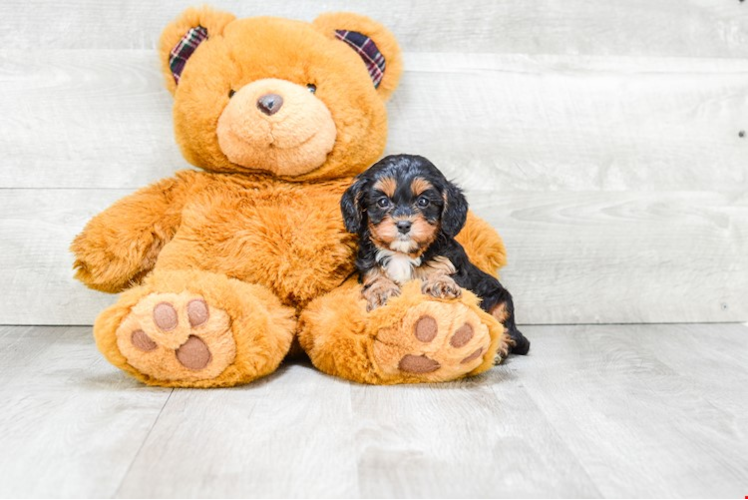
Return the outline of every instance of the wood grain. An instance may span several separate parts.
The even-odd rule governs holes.
[[[743,494],[748,468],[748,460],[743,452],[747,426],[744,395],[748,371],[731,361],[733,348],[745,356],[748,330],[742,325],[696,325],[687,327],[658,325],[551,327],[531,331],[533,341],[533,368],[518,364],[517,377],[523,380],[528,393],[580,461],[604,497],[735,497]],[[687,370],[670,368],[674,357]],[[712,396],[712,390],[718,387],[722,398]],[[717,366],[712,362],[716,357],[723,361]],[[737,404],[723,404],[738,399],[743,401]],[[719,406],[711,402],[721,399]]]
[[[0,127],[0,148],[4,153],[1,163],[0,187],[83,187],[135,188],[171,174],[177,169],[189,166],[182,157],[173,137],[171,111],[172,98],[163,87],[155,53],[151,51],[82,50],[78,51],[8,51],[0,54],[0,106],[8,112]]]
[[[523,56],[480,54],[408,54],[401,87],[390,103],[390,129],[387,153],[409,152],[425,155],[467,189],[499,192],[523,190],[608,190],[745,190],[748,186],[748,138],[740,138],[739,131],[748,128],[748,61],[736,60]],[[176,146],[172,132],[171,97],[164,89],[153,51],[84,50],[39,52],[7,51],[0,56],[0,106],[8,110],[0,126],[0,150],[4,151],[0,173],[0,187],[56,188],[73,187],[137,188],[188,166]]]
[[[400,91],[393,96],[388,151],[419,153],[429,158],[449,176],[468,189],[503,193],[521,191],[667,191],[700,190],[745,191],[748,186],[748,140],[738,133],[748,127],[748,62],[685,59],[592,57],[565,57],[420,54],[406,59],[407,70]]]
[[[748,289],[748,198],[745,193],[737,194],[702,192],[627,192],[560,193],[548,192],[524,193],[473,193],[470,197],[473,209],[500,231],[507,246],[509,263],[501,273],[503,283],[515,296],[518,323],[542,324],[741,321],[748,316],[748,303],[744,300]]]
[[[0,303],[0,324],[91,324],[101,310],[116,300],[115,296],[92,291],[73,280],[73,256],[68,249],[72,240],[90,218],[130,191],[102,190],[22,190],[0,190],[0,261],[0,287],[4,289],[3,299]]]
[[[272,15],[310,21],[321,12],[341,10],[358,12],[375,18],[393,31],[406,51],[473,52],[548,54],[573,54],[720,57],[745,58],[748,54],[748,7],[737,0],[719,2],[712,0],[630,0],[613,4],[591,0],[568,0],[562,4],[546,0],[527,0],[520,2],[481,0],[471,2],[469,9],[451,0],[432,0],[428,2],[404,2],[396,0],[369,0],[352,3],[344,0],[313,2],[294,0],[213,0],[210,4],[241,16]],[[117,2],[116,7],[93,0],[65,0],[57,2],[30,3],[22,0],[4,0],[0,6],[0,46],[5,48],[110,49],[154,49],[162,28],[188,6],[201,5],[194,0],[163,2]]]
[[[748,482],[748,431],[745,357],[748,352],[748,328],[744,325],[672,325],[539,326],[525,328],[534,345],[529,356],[512,358],[481,377],[446,384],[385,387],[360,386],[325,376],[304,363],[285,363],[275,375],[241,388],[210,390],[163,390],[141,386],[104,362],[96,352],[88,328],[42,327],[0,327],[0,466],[0,497],[332,497],[337,498],[440,497],[675,497],[736,498]]]
[[[115,496],[123,498],[150,497],[223,497],[248,496],[260,498],[279,497],[317,497],[346,498],[359,497],[357,470],[357,446],[352,432],[354,427],[350,402],[351,384],[325,376],[304,365],[283,366],[275,375],[248,386],[225,390],[195,391],[175,390]]]
[[[124,377],[105,362],[94,346],[90,328],[66,328],[56,327],[12,328],[0,328],[0,397],[3,402],[0,411],[0,467],[2,479],[0,483],[0,497],[110,497],[121,481],[172,391],[161,389],[142,389],[133,381]]]
[[[359,451],[358,474],[362,496],[366,498],[515,498],[551,496],[562,497],[600,497],[600,493],[580,463],[526,392],[523,382],[510,368],[498,367],[485,376],[443,385],[382,387],[354,386],[352,393],[352,407],[356,426],[355,443]]]

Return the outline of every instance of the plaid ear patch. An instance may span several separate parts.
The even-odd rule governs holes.
[[[201,43],[208,38],[208,34],[207,29],[201,26],[190,29],[174,47],[170,52],[169,61],[169,66],[176,84],[178,84],[187,61]]]
[[[367,69],[375,87],[378,88],[384,75],[386,63],[385,59],[372,39],[358,32],[343,30],[336,30],[336,38],[346,43],[357,52],[366,65]]]

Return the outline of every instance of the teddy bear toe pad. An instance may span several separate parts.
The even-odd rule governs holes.
[[[229,316],[225,311],[210,306],[203,297],[187,292],[181,293],[153,293],[142,298],[134,307],[116,331],[117,345],[129,364],[146,375],[161,380],[199,381],[216,377],[236,358],[236,346],[230,326],[231,322]]]
[[[384,374],[412,376],[419,380],[436,382],[457,378],[474,370],[483,362],[483,354],[488,352],[491,342],[488,329],[474,312],[461,303],[428,302],[419,304],[408,311],[399,327],[384,329],[379,332],[373,346],[374,356]]]

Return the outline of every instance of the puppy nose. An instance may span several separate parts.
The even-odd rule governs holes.
[[[283,104],[283,98],[277,94],[270,93],[262,96],[258,99],[257,103],[257,107],[265,114],[269,116],[273,115],[279,111]]]
[[[395,224],[399,232],[404,234],[408,232],[413,224],[409,221],[405,220],[406,221],[399,221]]]

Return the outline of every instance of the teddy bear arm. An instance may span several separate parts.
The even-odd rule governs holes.
[[[75,277],[91,288],[110,293],[117,293],[139,282],[154,266],[160,250],[173,236],[180,223],[181,213],[189,190],[187,179],[181,175],[175,178],[162,180],[121,199],[89,221],[81,233],[76,237],[71,246],[75,259],[74,263]]]

